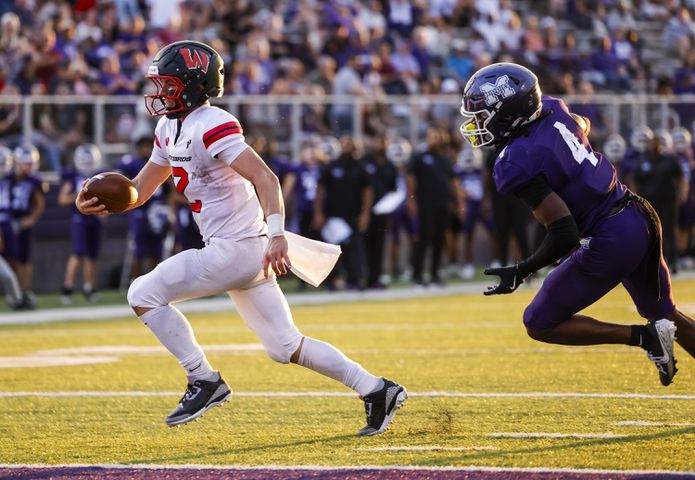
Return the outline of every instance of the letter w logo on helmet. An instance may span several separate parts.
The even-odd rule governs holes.
[[[194,49],[193,48],[192,52],[190,48],[184,47],[179,50],[189,70],[195,69],[199,69],[206,73],[208,69],[210,58],[207,52]]]
[[[488,106],[493,105],[507,97],[514,95],[516,92],[509,83],[509,78],[506,74],[497,78],[494,85],[489,82],[480,86],[480,89],[485,96],[485,101]]]

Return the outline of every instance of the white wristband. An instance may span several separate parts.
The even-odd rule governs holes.
[[[282,235],[284,235],[284,219],[282,214],[272,214],[267,217],[266,221],[268,226],[268,237],[270,238]]]

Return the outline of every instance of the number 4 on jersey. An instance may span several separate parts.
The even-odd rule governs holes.
[[[566,125],[558,121],[553,125],[559,132],[572,153],[574,159],[580,164],[585,160],[588,160],[593,166],[597,166],[598,160],[592,151],[589,151],[567,127]]]
[[[185,190],[189,183],[188,172],[182,167],[172,167],[172,175],[179,180],[175,182],[176,184],[176,188],[178,192],[183,194]],[[202,203],[200,200],[196,200],[192,203],[188,203],[190,207],[193,212],[200,213],[202,207]]]

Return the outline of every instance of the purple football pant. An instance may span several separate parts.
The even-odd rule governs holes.
[[[33,240],[32,235],[33,229],[29,228],[20,231],[17,237],[17,261],[22,264],[29,263],[31,259],[31,249]]]
[[[0,236],[2,236],[2,245],[3,245],[1,253],[4,258],[8,260],[15,260],[17,257],[17,237],[11,221],[0,221]]]
[[[605,219],[594,230],[594,234],[578,248],[548,276],[534,299],[524,312],[524,323],[529,328],[539,330],[551,329],[583,309],[593,304],[621,282],[628,292],[642,317],[652,320],[668,317],[676,308],[672,298],[669,272],[662,255],[659,269],[660,289],[660,299],[649,286],[648,277],[655,274],[647,271],[650,247],[653,241],[650,222],[639,206],[633,202],[620,212]]]
[[[101,241],[101,233],[102,227],[101,222],[95,217],[89,218],[75,215],[73,218],[71,228],[71,234],[73,250],[73,254],[80,258],[85,257],[93,260],[97,259],[99,254]]]
[[[462,229],[464,233],[469,235],[473,233],[476,225],[479,221],[482,223],[488,232],[494,231],[494,224],[492,220],[484,217],[482,210],[482,201],[470,200],[466,201],[465,212],[465,216],[463,222]]]

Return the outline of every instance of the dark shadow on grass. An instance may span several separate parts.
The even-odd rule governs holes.
[[[418,465],[430,466],[449,465],[456,462],[485,459],[491,459],[513,455],[542,452],[559,451],[577,448],[605,445],[616,445],[640,441],[661,439],[688,433],[695,433],[695,427],[685,427],[687,428],[677,429],[651,434],[631,435],[626,437],[597,439],[574,442],[562,445],[557,445],[538,447],[531,447],[513,450],[495,450],[475,452],[452,458],[448,456],[445,462],[438,461],[418,463]]]
[[[340,435],[329,437],[324,437],[301,441],[262,445],[245,447],[214,451],[209,451],[204,453],[173,456],[169,457],[162,457],[145,459],[141,459],[133,462],[134,464],[143,463],[147,464],[152,463],[157,464],[169,461],[188,461],[213,457],[221,456],[229,454],[238,454],[259,451],[281,449],[294,447],[315,445],[319,443],[350,439],[357,437],[353,434],[348,435]]]

